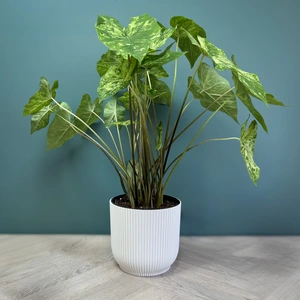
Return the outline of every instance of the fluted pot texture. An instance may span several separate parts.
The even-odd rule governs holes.
[[[178,254],[179,246],[181,204],[180,200],[170,196],[164,196],[174,200],[177,205],[170,208],[146,210],[138,209],[125,208],[118,206],[113,203],[114,197],[110,201],[111,246],[113,255],[115,260],[123,271],[130,274],[138,276],[153,276],[161,274],[169,270],[170,266],[174,263]]]

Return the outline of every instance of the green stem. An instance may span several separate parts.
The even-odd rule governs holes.
[[[226,138],[214,138],[206,140],[205,140],[194,145],[188,148],[186,152],[187,152],[199,146],[208,142],[217,141],[221,141],[236,140],[240,140],[240,138],[234,137],[230,137]],[[169,169],[179,158],[185,154],[185,152],[183,152],[177,156],[168,166],[166,169],[166,173],[167,173]]]
[[[175,136],[172,143],[174,143],[186,130],[190,127],[205,113],[215,104],[223,97],[227,94],[231,92],[231,91],[235,89],[235,87],[233,87],[227,91],[220,96],[216,99],[212,99],[215,100],[202,112],[196,117],[184,128],[178,133],[176,137]]]
[[[97,147],[101,150],[108,159],[113,166],[120,178],[122,187],[124,192],[126,193],[126,190],[124,185],[124,181],[126,181],[123,174],[118,170],[117,165],[125,174],[126,172],[126,170],[118,160],[113,156],[100,144],[94,139],[85,132],[75,125],[68,120],[59,115],[56,115],[59,117],[71,126],[77,133],[91,142]]]
[[[121,159],[122,157],[120,154],[120,152],[117,145],[114,137],[110,129],[111,128],[106,128],[108,131],[112,141],[117,152],[118,157]],[[93,111],[92,113],[101,121],[104,126],[105,124],[105,123],[103,119]],[[123,161],[124,163],[124,160]]]
[[[209,122],[222,107],[226,104],[228,100],[226,101],[224,101],[219,107],[206,121],[201,127],[186,148],[182,153],[180,157],[175,164],[175,165],[170,172],[163,187],[163,189],[164,191],[172,175],[179,163],[186,153],[191,146],[200,134],[204,129]]]
[[[169,142],[169,138],[166,134],[165,141],[166,141],[164,145],[164,146],[168,145],[167,149],[167,153],[165,159],[163,169],[163,171],[164,173],[167,163],[171,148],[173,144],[173,140],[182,115],[183,110],[185,106],[190,89],[190,88],[198,70],[204,58],[204,56],[203,54],[193,74],[192,79],[189,84],[183,101],[177,118],[174,126],[171,133],[170,141]]]

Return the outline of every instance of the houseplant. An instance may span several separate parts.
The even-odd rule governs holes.
[[[172,17],[169,29],[150,16],[146,14],[131,18],[128,28],[122,27],[116,19],[103,15],[98,17],[95,27],[99,40],[109,49],[101,57],[97,64],[97,70],[100,76],[100,83],[97,90],[99,96],[93,102],[88,94],[84,94],[75,114],[66,102],[60,102],[56,99],[57,81],[51,85],[43,76],[40,80],[40,90],[30,98],[24,109],[23,115],[31,115],[31,133],[48,126],[51,114],[55,115],[47,131],[47,149],[53,149],[61,146],[78,133],[98,147],[109,160],[119,177],[124,194],[110,199],[112,246],[113,254],[122,269],[129,273],[137,275],[155,275],[165,272],[175,260],[178,253],[180,213],[181,203],[178,199],[165,195],[165,189],[174,171],[187,152],[203,143],[220,140],[239,140],[241,152],[251,179],[256,184],[260,171],[253,159],[258,123],[267,133],[267,127],[262,116],[251,102],[253,97],[267,104],[283,106],[273,95],[267,93],[261,84],[257,75],[243,71],[237,65],[234,58],[228,59],[224,52],[207,40],[205,30],[190,19],[180,16]],[[215,138],[198,142],[198,137],[217,112],[222,112],[238,123],[237,98],[243,103],[254,119],[247,128],[247,119],[241,127],[241,137]],[[179,111],[173,110],[178,63],[182,56],[186,56],[191,68],[191,75],[187,80],[187,91],[180,103]],[[201,117],[206,119],[181,153],[171,158],[172,147]],[[182,117],[195,99],[199,100],[199,114],[182,129],[179,125]],[[111,139],[111,147],[96,131],[92,124],[98,121],[105,126]],[[163,67],[170,62],[174,62],[173,84],[170,89],[163,79],[170,76]],[[163,121],[159,119],[157,112],[162,105],[169,106],[168,115]],[[217,72],[229,69],[232,74],[233,86]],[[125,138],[129,144],[125,149]],[[212,61],[213,67],[206,63]]]

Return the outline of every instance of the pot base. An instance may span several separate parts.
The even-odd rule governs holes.
[[[152,273],[150,273],[146,272],[148,273],[141,272],[143,273],[138,272],[134,272],[126,268],[121,267],[123,266],[117,265],[119,266],[121,270],[130,275],[141,277],[146,277],[157,276],[165,273],[169,270],[171,266],[170,266],[167,268],[161,271]]]

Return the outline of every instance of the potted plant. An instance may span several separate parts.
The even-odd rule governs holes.
[[[221,140],[239,140],[241,152],[251,179],[256,184],[261,171],[253,159],[258,123],[267,133],[267,127],[262,116],[251,102],[253,97],[267,104],[283,106],[282,102],[266,92],[256,75],[242,70],[237,65],[234,58],[228,59],[224,52],[207,39],[205,30],[192,20],[182,16],[171,17],[169,29],[150,16],[145,14],[132,18],[127,28],[122,27],[116,19],[103,15],[98,17],[95,27],[99,39],[108,49],[97,63],[97,70],[100,76],[100,83],[97,90],[98,96],[93,102],[88,94],[83,95],[80,103],[74,114],[66,102],[60,102],[56,97],[58,80],[51,85],[44,77],[41,78],[39,91],[33,95],[25,106],[23,115],[31,115],[31,133],[46,127],[50,120],[50,115],[54,115],[47,133],[47,150],[59,147],[78,134],[85,138],[99,148],[108,159],[118,175],[124,194],[114,197],[110,201],[112,251],[115,259],[123,270],[131,274],[143,276],[153,276],[167,271],[178,255],[181,201],[165,194],[166,187],[174,171],[187,152],[207,142]],[[247,120],[241,125],[241,137],[215,138],[198,142],[198,137],[206,126],[218,112],[223,112],[238,124],[237,98],[243,103],[254,119],[247,128]],[[179,111],[173,111],[173,102],[179,100],[175,95],[178,62],[185,55],[191,67],[191,76],[187,78],[187,89],[184,98],[180,100],[180,107]],[[204,122],[181,153],[171,156],[173,146],[200,118],[205,118]],[[182,117],[196,99],[199,103],[199,111],[196,117],[183,128],[178,127]],[[107,130],[111,139],[110,144],[101,137],[91,125],[99,121]],[[173,84],[170,88],[163,79],[169,76],[163,65],[174,62]],[[158,111],[162,105],[168,106],[168,115],[162,121],[158,116]],[[231,70],[233,85],[218,73],[224,70]],[[210,61],[213,67],[206,63]]]

